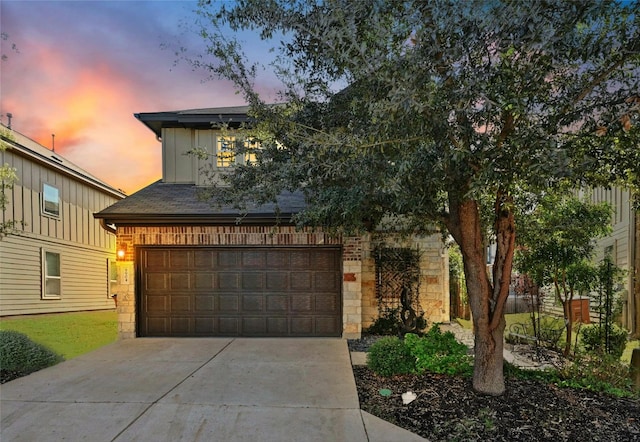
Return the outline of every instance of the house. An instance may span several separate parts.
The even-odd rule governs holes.
[[[207,184],[200,171],[207,166],[215,173],[224,173],[230,165],[248,159],[235,156],[226,149],[235,139],[233,129],[248,121],[246,106],[135,114],[136,118],[148,127],[162,143],[162,179],[94,215],[104,223],[116,225],[118,249],[118,295],[119,333],[121,338],[152,336],[330,336],[356,338],[378,316],[380,303],[400,305],[400,291],[383,287],[380,269],[376,267],[384,250],[416,250],[417,281],[412,288],[417,295],[416,312],[424,311],[428,323],[449,321],[447,252],[439,234],[405,239],[380,232],[359,237],[336,237],[317,229],[297,229],[290,218],[306,206],[302,193],[283,193],[278,198],[278,211],[273,203],[251,208],[243,214],[231,207],[218,207],[198,198],[198,189]],[[211,155],[205,158],[186,154],[195,147],[206,149]],[[222,123],[232,129],[223,132],[215,128]],[[384,272],[393,274],[393,266]]]
[[[594,203],[606,202],[610,204],[613,210],[611,223],[612,231],[610,235],[597,242],[595,261],[601,262],[606,254],[610,255],[614,264],[625,270],[624,280],[622,290],[622,312],[620,318],[620,324],[636,336],[640,333],[640,283],[638,279],[640,275],[640,212],[634,209],[630,191],[618,187],[606,188],[598,188],[591,190],[588,194]]]
[[[0,125],[0,135],[6,150],[0,150],[0,164],[14,168],[18,179],[12,189],[4,188],[7,204],[0,216],[0,222],[16,221],[13,232],[0,240],[0,312],[1,316],[110,309],[114,308],[111,289],[115,273],[116,236],[102,228],[92,214],[109,206],[125,197],[124,193],[100,180],[58,154],[8,127]]]

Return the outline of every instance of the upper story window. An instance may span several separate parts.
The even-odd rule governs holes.
[[[60,206],[59,189],[51,185],[45,183],[43,184],[42,201],[42,210],[43,214],[55,217],[60,217]]]
[[[216,165],[221,168],[228,167],[235,164],[241,164],[254,163],[256,160],[256,150],[260,148],[260,144],[256,140],[248,138],[238,138],[234,136],[222,136],[217,138],[216,161]],[[236,155],[236,147],[243,147],[243,155]],[[239,146],[238,143],[243,143]]]
[[[217,144],[217,167],[228,167],[235,163],[235,155],[236,137],[232,136],[226,136],[224,137],[218,137]]]

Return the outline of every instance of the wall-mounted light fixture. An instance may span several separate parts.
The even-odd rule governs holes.
[[[126,255],[127,249],[127,244],[125,243],[121,243],[118,245],[117,252],[117,258],[120,260],[124,259]]]

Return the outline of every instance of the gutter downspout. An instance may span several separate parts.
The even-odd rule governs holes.
[[[107,224],[104,218],[100,218],[99,221],[101,227],[109,233],[116,235],[116,229]]]

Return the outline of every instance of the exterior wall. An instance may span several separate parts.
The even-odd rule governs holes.
[[[212,179],[217,178],[217,174],[224,173],[226,168],[216,166],[217,153],[217,142],[222,132],[218,130],[203,130],[184,128],[163,128],[162,133],[163,165],[163,181],[167,183],[190,183],[200,185],[210,184]],[[188,151],[195,148],[203,149],[207,156],[203,158],[188,154]],[[236,158],[235,163],[243,163],[243,158]],[[227,136],[233,136],[233,131],[228,131]]]
[[[11,190],[7,189],[8,203],[5,211],[0,213],[0,221],[14,220],[21,222],[9,236],[0,240],[0,315],[14,315],[100,309],[111,309],[114,305],[109,292],[107,260],[115,260],[115,236],[102,229],[99,222],[93,218],[93,214],[115,203],[119,198],[80,181],[44,163],[34,161],[14,147],[0,153],[0,163],[15,167],[18,179]],[[42,299],[42,275],[41,248],[60,254],[62,294],[59,299]],[[42,198],[43,182],[55,186],[59,192],[59,217],[44,215],[42,211]],[[45,149],[38,145],[33,148]]]
[[[629,191],[618,188],[605,189],[599,188],[592,191],[591,200],[595,203],[606,201],[611,204],[614,212],[611,219],[612,232],[609,236],[598,241],[595,258],[596,262],[602,261],[607,250],[611,250],[614,264],[626,270],[627,274],[625,278],[623,293],[623,311],[620,319],[624,327],[632,331],[638,327],[634,319],[634,315],[637,308],[634,301],[635,275],[638,269],[634,269],[636,238],[636,225],[635,220],[636,214],[633,209]]]
[[[110,309],[114,309],[114,301],[110,298],[109,261],[115,262],[115,254],[113,250],[106,250],[63,241],[54,241],[33,235],[18,234],[9,236],[0,241],[0,315],[16,315]],[[41,295],[42,278],[41,249],[60,254],[60,270],[62,294],[59,299],[43,299]]]
[[[428,325],[450,321],[449,282],[448,253],[440,235],[435,235],[404,238],[378,234],[372,238],[368,238],[363,246],[362,277],[362,326],[364,330],[372,324],[379,315],[376,294],[375,260],[372,254],[375,245],[382,243],[390,247],[399,247],[418,248],[421,254],[420,267],[419,301],[425,314]]]
[[[229,246],[252,245],[266,246],[319,245],[343,245],[341,240],[321,232],[314,232],[310,230],[298,231],[293,227],[251,226],[179,226],[174,227],[118,227],[118,248],[125,251],[124,257],[117,259],[118,282],[114,289],[118,296],[119,337],[123,339],[136,338],[136,307],[135,266],[135,250],[136,246],[161,245],[214,245]],[[343,282],[343,300],[349,299],[354,302],[343,303],[343,337],[359,337],[361,328],[358,301],[360,297],[360,290],[348,281]],[[353,269],[354,258],[357,258],[357,253],[350,253],[348,261],[343,262],[343,273]],[[349,239],[344,242],[344,250],[351,250],[354,240]]]
[[[341,245],[343,249],[343,284],[342,288],[343,306],[343,338],[359,338],[363,329],[378,315],[375,293],[375,267],[371,255],[373,243],[369,236],[340,239],[321,232],[308,230],[298,231],[293,227],[249,226],[178,226],[172,227],[118,227],[118,248],[126,252],[118,262],[118,281],[114,290],[118,294],[119,335],[121,339],[136,338],[136,325],[135,249],[139,246],[158,245],[232,245],[286,246],[297,245]],[[420,300],[429,323],[449,321],[448,262],[445,249],[439,235],[416,238],[410,243],[419,246],[422,252],[421,269]]]

